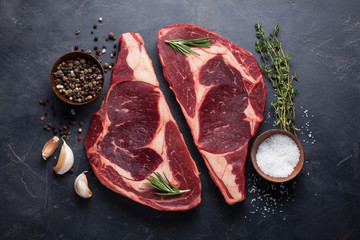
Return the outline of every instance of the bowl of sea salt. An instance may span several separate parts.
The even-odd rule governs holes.
[[[251,160],[256,171],[266,180],[279,183],[288,181],[296,177],[301,170],[304,164],[304,152],[302,144],[297,137],[288,131],[277,129],[272,129],[261,134],[253,143],[251,151]]]

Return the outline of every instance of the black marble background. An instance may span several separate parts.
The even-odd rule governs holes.
[[[0,230],[0,239],[360,239],[360,160],[359,155],[360,105],[360,47],[360,2],[356,0],[342,1],[284,1],[280,0],[270,1],[203,0],[151,1],[92,0],[84,1],[52,1],[0,0]],[[206,167],[194,145],[188,127],[177,103],[163,76],[157,53],[157,30],[173,23],[193,23],[218,33],[253,54],[260,60],[254,49],[255,35],[254,24],[261,20],[267,33],[271,31],[276,23],[280,24],[280,38],[286,51],[293,55],[290,67],[297,71],[300,79],[295,85],[299,92],[295,100],[297,114],[295,123],[300,129],[298,135],[305,147],[306,163],[300,175],[292,181],[284,184],[273,184],[261,179],[255,172],[249,160],[246,169],[246,201],[228,206],[208,175]],[[202,190],[202,203],[195,209],[185,212],[160,212],[139,204],[113,192],[101,185],[92,172],[85,155],[83,140],[77,141],[76,127],[71,127],[71,139],[68,143],[73,149],[75,156],[74,172],[59,176],[55,175],[52,168],[57,161],[53,157],[45,161],[41,159],[41,150],[44,144],[52,135],[41,128],[48,122],[58,125],[64,113],[70,114],[71,107],[76,111],[75,119],[84,121],[82,137],[84,137],[92,114],[98,109],[102,99],[81,107],[72,107],[57,99],[50,86],[50,69],[57,58],[71,50],[76,43],[85,50],[94,46],[93,36],[99,36],[98,46],[106,45],[110,50],[115,42],[106,42],[103,37],[112,30],[118,38],[122,33],[131,31],[140,33],[143,37],[163,92],[201,174]],[[88,170],[89,185],[93,192],[92,199],[81,199],[74,193],[73,184],[75,177],[84,170]],[[274,98],[274,93],[267,79],[268,99],[265,117],[258,133],[274,128],[274,112],[270,105]],[[103,21],[93,35],[89,33],[99,17],[103,17]],[[105,94],[110,82],[110,73],[106,73],[105,89],[101,97]],[[39,99],[50,99],[46,107],[39,106]],[[100,58],[106,62],[111,60],[108,52]],[[51,115],[51,103],[57,114],[56,118]],[[43,122],[39,118],[49,111]],[[74,33],[77,29],[81,31],[77,37]]]

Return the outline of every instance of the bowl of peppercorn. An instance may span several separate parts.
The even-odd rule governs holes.
[[[66,54],[60,57],[53,66],[51,72],[51,86],[57,96],[65,102],[74,105],[83,105],[93,101],[99,96],[103,88],[105,80],[105,75],[104,70],[100,62],[96,58],[89,54],[75,51]]]

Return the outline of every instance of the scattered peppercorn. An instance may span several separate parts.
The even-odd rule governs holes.
[[[90,33],[93,34],[94,32],[93,33],[92,29]]]
[[[80,121],[79,124],[81,126],[83,126],[84,122],[82,121]]]
[[[93,27],[95,30],[97,28],[97,24],[94,24]]]
[[[117,44],[114,44],[113,48],[117,48]]]
[[[81,52],[85,52],[85,50],[83,49],[81,49]]]
[[[89,54],[91,54],[91,50],[89,48],[86,52]]]
[[[78,133],[81,133],[82,132],[82,128],[79,128],[78,131]]]
[[[77,35],[81,32],[78,30],[77,30],[75,31],[75,35]]]
[[[79,46],[78,48],[78,45],[75,45],[74,48],[74,50],[78,50]]]
[[[105,41],[108,41],[109,40],[109,36],[107,35],[106,34]]]
[[[103,20],[102,17],[99,17],[98,20],[100,22],[104,21]]]
[[[98,50],[98,46],[96,44],[94,47],[94,50]]]
[[[98,41],[98,37],[96,35],[94,38],[94,41]]]
[[[109,39],[114,40],[115,40],[115,34],[112,32],[111,32],[107,35],[109,35]]]
[[[82,138],[82,136],[78,136],[77,140],[80,141]]]

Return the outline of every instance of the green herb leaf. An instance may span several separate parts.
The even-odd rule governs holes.
[[[211,45],[210,41],[208,40],[212,39],[210,37],[206,37],[206,38],[193,39],[189,40],[177,39],[169,40],[165,40],[165,42],[169,44],[173,49],[175,53],[181,52],[183,55],[187,56],[187,54],[192,53],[197,55],[200,56],[200,54],[192,50],[191,50],[189,46],[201,47],[205,48],[209,48]]]
[[[152,173],[156,176],[148,175],[146,178],[149,182],[145,184],[158,190],[162,192],[156,192],[155,194],[159,195],[168,196],[173,195],[177,195],[185,192],[189,192],[191,190],[189,189],[185,190],[181,190],[175,187],[168,179],[164,173],[163,174],[164,177],[162,177],[160,173],[156,172],[154,172]]]
[[[264,63],[262,67],[265,75],[272,83],[272,85],[275,90],[277,98],[275,102],[270,104],[274,107],[277,117],[276,125],[280,125],[281,129],[292,131],[296,134],[296,130],[299,130],[294,126],[295,114],[293,99],[297,92],[292,86],[293,80],[298,81],[298,76],[295,71],[291,76],[288,60],[292,58],[289,53],[284,54],[281,43],[278,39],[279,29],[279,24],[275,25],[274,32],[267,36],[260,22],[255,23],[256,35],[258,39],[255,43],[255,49],[260,55]]]

